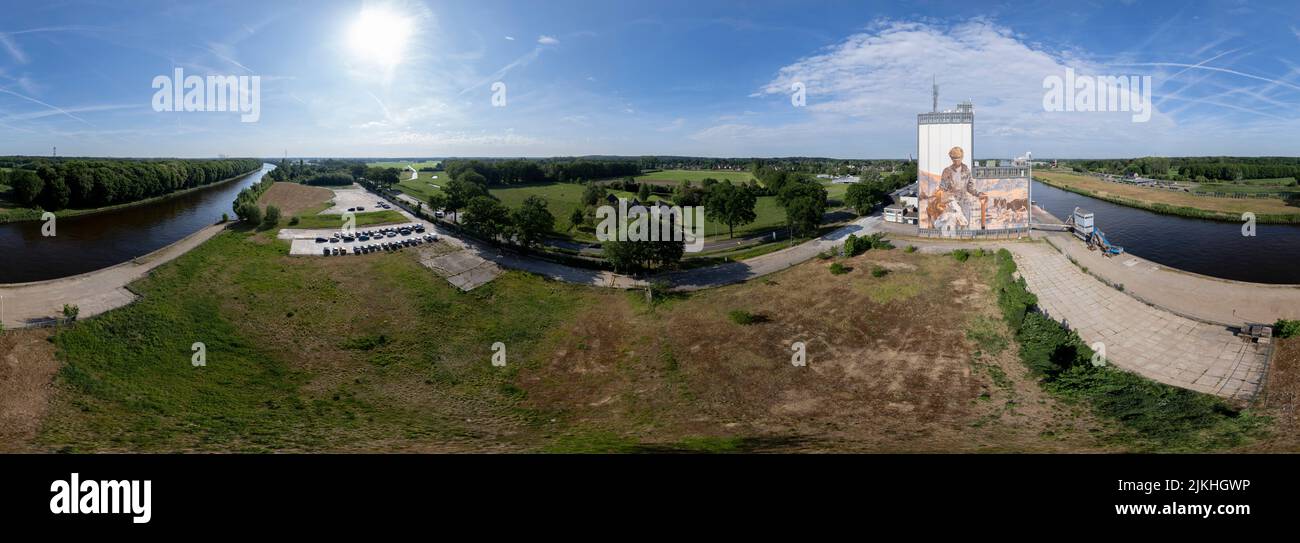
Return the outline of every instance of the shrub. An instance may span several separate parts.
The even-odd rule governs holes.
[[[229,216],[227,213],[223,213],[222,216],[221,223],[225,223],[229,221]]]
[[[904,252],[909,253],[913,253],[917,251],[917,247],[913,245],[908,245],[904,250]]]
[[[739,309],[730,311],[728,315],[730,320],[735,323],[741,325],[748,325],[763,322],[767,320],[764,316],[751,313],[745,310],[740,310]]]
[[[884,232],[878,232],[861,239],[869,244],[869,248],[874,249],[895,249],[894,245],[889,241],[884,239]]]
[[[1274,337],[1281,338],[1291,338],[1300,335],[1300,320],[1296,320],[1278,319],[1274,325]]]
[[[951,252],[951,254],[956,260],[960,262],[964,262],[968,260],[971,255],[969,250],[965,249],[957,249]]]
[[[300,220],[298,216],[295,216],[290,219],[288,224],[291,226],[294,226],[299,224]]]
[[[278,223],[280,219],[280,211],[278,207],[272,205],[267,207],[261,225],[263,229],[267,229],[274,228]]]
[[[880,266],[873,266],[871,270],[871,276],[878,278],[883,277],[889,273],[889,270],[884,268]]]
[[[835,275],[839,275],[847,273],[851,270],[838,262],[834,262],[829,268],[830,272]]]
[[[75,322],[79,315],[79,306],[74,304],[63,304],[62,313],[65,319],[70,322]]]

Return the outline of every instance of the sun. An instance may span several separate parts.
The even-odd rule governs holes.
[[[366,7],[359,14],[349,29],[348,36],[349,45],[353,53],[362,61],[374,63],[386,68],[390,68],[400,63],[412,32],[412,23],[408,17],[388,9],[377,7]]]

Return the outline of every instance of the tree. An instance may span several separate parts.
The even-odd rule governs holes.
[[[641,183],[639,188],[637,194],[638,199],[643,203],[648,201],[651,195],[650,187],[648,183]]]
[[[16,200],[20,205],[27,206],[32,206],[43,192],[44,186],[44,181],[32,171],[26,170],[15,170],[9,173],[9,183],[12,188]]]
[[[569,217],[570,229],[579,227],[585,223],[585,214],[582,208],[575,208]]]
[[[756,218],[755,209],[757,198],[747,187],[736,187],[729,181],[713,185],[707,192],[704,199],[705,214],[711,220],[728,225],[729,231],[729,237],[734,237],[734,226],[752,223]]]
[[[70,201],[71,191],[63,177],[57,175],[46,181],[42,197],[43,207],[49,210],[55,211],[63,209],[67,207]]]
[[[507,233],[510,228],[510,211],[497,200],[489,196],[484,195],[473,197],[466,206],[466,212],[465,223],[466,227],[493,242],[497,241],[499,237]]]
[[[582,202],[584,206],[598,206],[603,202],[607,194],[605,187],[601,185],[592,184],[588,184],[584,189],[582,196]]]
[[[464,208],[475,198],[481,196],[485,197],[489,196],[486,186],[466,180],[464,175],[462,178],[453,178],[444,189],[447,199],[444,209],[454,214],[453,220],[458,219],[458,211]]]
[[[262,216],[261,208],[255,202],[242,202],[237,204],[234,210],[237,216],[243,221],[253,225],[261,224]]]
[[[434,212],[441,211],[448,207],[449,198],[445,192],[436,192],[429,195],[427,202],[430,208]]]
[[[629,271],[639,271],[657,267],[665,268],[675,266],[684,255],[685,245],[683,241],[627,241],[609,240],[602,243],[602,250],[604,258],[613,265],[616,270]]]
[[[534,195],[528,197],[519,208],[512,212],[510,219],[517,242],[528,249],[537,246],[545,236],[551,232],[554,226],[554,218],[547,208],[547,201],[541,197]]]
[[[877,181],[862,181],[848,187],[844,201],[860,215],[867,215],[877,205],[884,202],[887,194],[881,182]]]
[[[788,224],[795,233],[801,235],[811,235],[815,233],[821,222],[826,207],[827,193],[817,182],[803,178],[797,177],[783,182],[781,191],[777,195],[778,202],[785,208]]]
[[[265,212],[261,225],[263,229],[268,229],[273,228],[278,225],[281,213],[279,207],[272,205],[268,205]]]

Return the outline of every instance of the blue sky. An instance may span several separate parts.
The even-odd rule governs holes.
[[[8,1],[0,25],[0,154],[48,154],[55,145],[61,155],[108,156],[542,156],[583,154],[901,158],[915,152],[915,113],[929,110],[932,77],[941,85],[941,108],[967,98],[976,104],[976,156],[1095,157],[1157,155],[1298,155],[1300,146],[1300,16],[1289,2],[1036,2],[1023,5],[975,2],[899,2],[523,1],[241,1],[217,2]],[[1045,111],[1043,80],[1069,68],[1080,74],[1152,76],[1154,109],[1150,122],[1133,123],[1130,113]],[[155,76],[170,76],[179,67],[188,75],[260,76],[260,119],[248,124],[230,112],[156,112],[151,106]],[[806,107],[793,107],[789,89],[797,81],[806,87]],[[505,107],[493,107],[493,82],[505,83]]]

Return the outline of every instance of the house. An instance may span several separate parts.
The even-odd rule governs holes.
[[[892,204],[884,208],[883,215],[884,220],[888,222],[902,223],[907,210],[904,206],[897,204]]]

